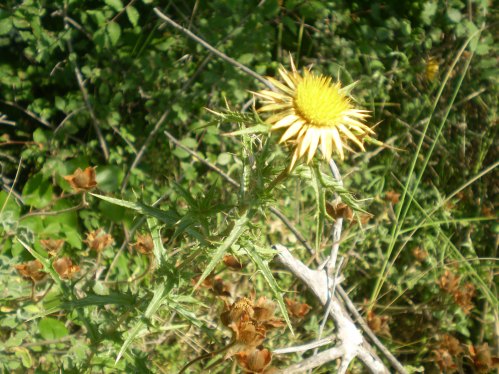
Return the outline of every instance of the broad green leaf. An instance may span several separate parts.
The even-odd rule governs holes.
[[[58,339],[68,335],[68,331],[63,322],[53,318],[47,317],[40,320],[38,326],[39,332],[44,339],[49,340]]]
[[[108,24],[106,29],[112,45],[116,45],[121,35],[121,27],[115,22],[111,22]]]
[[[123,8],[123,3],[120,1],[122,0],[104,0],[106,4],[113,8],[116,11],[121,11]]]
[[[137,9],[132,6],[127,6],[126,11],[128,17],[131,24],[135,27],[137,26],[139,18],[139,13],[137,10]]]

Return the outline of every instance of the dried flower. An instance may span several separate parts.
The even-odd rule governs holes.
[[[346,141],[351,141],[364,151],[361,139],[366,136],[374,133],[369,127],[362,123],[368,115],[368,111],[356,109],[348,95],[348,88],[342,88],[340,83],[333,83],[332,78],[313,74],[306,68],[301,76],[291,59],[291,71],[286,71],[283,66],[278,70],[283,82],[270,78],[268,78],[277,91],[263,90],[254,94],[263,101],[264,106],[259,109],[263,112],[277,112],[266,120],[271,126],[272,131],[288,128],[281,137],[280,142],[291,142],[295,147],[290,167],[291,170],[298,159],[306,155],[307,163],[311,161],[319,146],[325,159],[329,161],[334,151],[343,159],[344,155],[344,148],[350,150]]]
[[[46,275],[46,273],[42,271],[44,265],[38,260],[34,260],[28,262],[17,265],[15,267],[18,272],[23,278],[33,280],[31,281],[35,282],[42,280]]]
[[[369,326],[373,332],[380,336],[391,337],[390,329],[388,324],[389,320],[389,316],[382,316],[376,315],[371,309],[367,315],[367,322]]]
[[[281,327],[285,325],[284,321],[274,318],[274,315],[276,307],[275,303],[268,299],[264,297],[260,297],[256,303],[253,307],[254,313],[254,319],[260,323],[261,323],[267,328],[274,328]]]
[[[140,253],[146,255],[151,254],[154,248],[154,245],[152,237],[150,234],[137,234],[136,240],[137,241],[131,245]]]
[[[447,350],[451,355],[456,356],[457,356],[463,353],[464,351],[459,341],[459,340],[452,336],[447,334],[446,334],[441,337],[441,338],[439,342],[439,348],[442,349]]]
[[[288,313],[293,317],[298,318],[302,318],[311,310],[311,306],[305,303],[300,303],[296,301],[292,300],[288,298],[285,298],[284,301],[285,301]]]
[[[240,321],[243,315],[247,315],[252,317],[254,313],[253,306],[253,302],[247,298],[243,297],[236,300],[232,305],[228,306],[226,304],[226,310],[221,314],[221,318],[222,322],[225,326],[229,326],[233,323],[236,323]]]
[[[470,283],[465,283],[464,286],[456,290],[453,294],[454,300],[461,308],[465,314],[469,314],[469,313],[474,307],[472,300],[476,292],[475,286]]]
[[[249,352],[239,352],[236,356],[238,363],[242,368],[244,372],[251,373],[264,373],[270,364],[272,359],[272,353],[267,349],[255,349]]]
[[[487,342],[477,346],[469,345],[469,353],[472,360],[475,368],[478,372],[483,373],[489,373],[492,369],[499,368],[499,358],[491,355],[490,349]]]
[[[398,203],[400,198],[400,193],[398,193],[394,191],[387,191],[385,194],[385,200],[389,201],[390,203],[394,205]]]
[[[336,202],[333,204],[326,202],[326,212],[334,219],[343,218],[351,222],[353,221],[353,212],[351,208],[349,206],[342,202]]]
[[[238,323],[233,323],[231,327],[235,333],[236,342],[240,344],[245,346],[245,348],[252,347],[256,347],[263,343],[266,335],[266,331],[265,327],[249,317],[248,314],[243,315]]]
[[[58,254],[62,247],[64,243],[64,239],[55,239],[49,238],[51,239],[40,239],[40,241],[41,245],[45,248],[50,256],[55,256]]]
[[[412,254],[418,262],[423,262],[428,256],[428,252],[422,248],[418,246],[419,247],[414,247],[412,250]]]
[[[106,233],[100,228],[91,232],[87,233],[86,240],[84,241],[90,249],[100,252],[104,249],[111,245],[114,241],[111,235]]]
[[[81,268],[77,265],[73,264],[72,260],[70,258],[66,257],[62,257],[53,261],[52,265],[56,271],[62,279],[71,279],[80,269]]]
[[[439,285],[442,290],[448,293],[453,293],[457,291],[460,279],[460,277],[456,275],[449,270],[445,270],[444,274],[443,274],[439,280]]]
[[[80,168],[76,169],[74,173],[63,178],[68,181],[71,186],[76,192],[80,192],[84,191],[85,192],[91,190],[97,186],[96,178],[95,167],[87,167],[84,171]]]
[[[433,353],[435,361],[441,370],[446,373],[454,373],[457,369],[457,365],[455,362],[453,357],[448,350],[442,349],[438,349],[433,351]]]
[[[242,263],[234,256],[229,254],[225,254],[223,258],[223,263],[228,267],[237,270],[241,270],[243,267]]]

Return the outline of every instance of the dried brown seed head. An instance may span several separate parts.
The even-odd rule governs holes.
[[[229,254],[225,254],[223,258],[223,263],[228,267],[235,270],[241,270],[243,267],[242,263],[234,256]]]
[[[35,282],[42,280],[46,275],[46,273],[42,271],[43,267],[42,263],[38,260],[34,260],[28,262],[17,265],[15,267],[18,272],[22,277],[26,279],[30,279]]]
[[[372,331],[378,335],[381,336],[391,337],[390,329],[388,324],[389,320],[389,316],[382,316],[376,315],[372,310],[367,313],[367,322]]]
[[[412,254],[418,262],[423,262],[428,256],[428,252],[422,248],[418,246],[412,249]]]
[[[447,334],[444,334],[440,339],[439,344],[439,348],[448,351],[451,355],[456,356],[457,356],[463,353],[464,351],[459,341],[459,340],[452,336]]]
[[[489,373],[492,369],[499,368],[499,358],[492,356],[488,343],[484,343],[476,346],[470,345],[469,348],[469,353],[472,360],[475,368],[478,372],[483,373]]]
[[[300,303],[296,301],[287,298],[284,299],[288,313],[293,317],[298,318],[303,318],[311,309],[311,308],[308,304],[304,303]]]
[[[475,286],[471,283],[467,283],[463,286],[456,290],[453,294],[454,300],[461,308],[465,314],[469,314],[474,307],[472,300],[475,295],[476,291]]]
[[[64,243],[64,239],[55,239],[49,238],[51,239],[40,239],[40,242],[42,246],[46,249],[50,256],[55,256],[58,254],[62,247]]]
[[[106,233],[100,228],[91,232],[87,233],[86,240],[84,241],[88,246],[91,249],[99,252],[111,245],[114,241],[111,235]]]
[[[353,221],[353,212],[351,208],[347,205],[344,203],[340,202],[336,202],[332,204],[326,202],[326,212],[334,219],[343,218],[351,222]]]
[[[238,323],[234,323],[230,326],[235,333],[236,342],[243,345],[247,347],[256,347],[263,343],[266,335],[266,329],[255,321],[250,318],[246,313]]]
[[[77,192],[84,192],[89,191],[96,187],[97,184],[96,179],[95,167],[87,167],[84,171],[80,168],[76,169],[74,173],[63,178],[68,181],[72,188]]]
[[[153,240],[151,235],[149,234],[137,234],[136,238],[136,242],[132,244],[132,245],[139,253],[147,255],[153,252],[154,246]]]
[[[440,277],[439,282],[438,282],[441,289],[446,292],[449,293],[453,294],[454,292],[458,290],[459,283],[460,279],[460,277],[456,275],[449,270],[445,270],[444,274]]]
[[[249,352],[241,352],[236,355],[237,360],[244,372],[251,373],[264,373],[270,364],[272,359],[272,353],[267,349],[255,349]]]
[[[390,202],[390,203],[394,205],[398,203],[400,199],[400,193],[398,193],[394,191],[387,191],[385,194],[385,200]]]
[[[67,257],[63,257],[53,261],[52,265],[56,271],[62,279],[71,279],[80,269],[79,265],[73,264],[73,263],[71,259]]]

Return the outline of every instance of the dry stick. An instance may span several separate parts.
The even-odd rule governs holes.
[[[339,352],[340,354],[334,358],[342,357],[342,362],[337,373],[345,373],[351,361],[357,356],[373,373],[388,373],[388,370],[380,359],[371,351],[366,348],[364,339],[362,335],[341,305],[338,299],[331,294],[329,287],[331,280],[329,276],[323,271],[310,269],[299,260],[293,257],[287,248],[281,245],[275,245],[274,248],[279,252],[277,256],[278,261],[282,264],[295,276],[299,279],[311,290],[324,306],[329,302],[331,306],[330,310],[330,314],[334,321],[337,329],[337,334],[341,345],[325,351],[309,359],[304,360],[301,364],[309,363],[321,365],[326,363],[322,361],[318,362],[313,358],[320,355],[327,356],[326,352]],[[317,366],[307,366],[308,369],[312,368]],[[289,368],[285,369],[286,374]]]
[[[92,124],[96,133],[99,143],[104,155],[105,160],[108,161],[109,159],[109,152],[107,144],[102,134],[99,123],[89,99],[88,93],[84,84],[83,78],[76,61],[74,61],[74,70],[78,84],[84,100],[85,105],[90,114],[92,120]],[[67,41],[68,48],[70,53],[73,55],[74,51],[70,36]],[[66,14],[64,14],[65,29],[69,29],[68,23],[66,19]],[[66,8],[64,12],[66,13]]]
[[[35,120],[39,122],[45,126],[49,128],[53,128],[53,125],[49,123],[40,117],[38,116],[33,112],[29,111],[29,110],[24,108],[18,104],[14,102],[6,101],[1,100],[0,102],[1,102],[5,104],[16,108],[20,110]]]
[[[158,8],[154,8],[155,13],[162,19],[194,40],[210,51],[248,74],[264,84],[271,89],[275,89],[269,81],[245,66],[221,52],[188,30],[179,25],[162,13]],[[224,173],[218,168],[207,161],[188,148],[176,141],[175,144],[185,150],[209,167],[220,174],[228,181],[235,186],[240,186],[237,182]],[[284,218],[283,222],[284,222],[297,238],[305,247],[309,252],[314,253],[313,249],[309,246],[304,238],[284,216],[274,208],[269,209],[281,219]],[[397,370],[401,373],[406,373],[402,366],[398,361],[383,345],[377,338],[375,341],[376,346],[384,353],[389,353],[387,357],[394,367],[401,368]],[[361,325],[365,331],[365,327],[369,330],[368,336],[375,336],[365,323],[365,322]],[[333,175],[335,175],[337,171],[338,171],[335,164],[334,167],[330,164]],[[168,133],[167,136],[173,141],[175,138]],[[363,352],[359,357],[363,356],[364,360],[368,360]],[[341,289],[343,294],[348,298],[348,295]],[[362,318],[357,312],[356,318]],[[341,228],[339,232],[341,235]]]
[[[71,207],[55,211],[36,211],[28,213],[24,215],[19,218],[19,222],[29,217],[38,216],[53,216],[70,212],[82,209],[87,207],[88,205],[85,198],[85,193],[83,193],[82,196],[82,200],[78,205]]]
[[[273,88],[269,81],[268,81],[260,75],[223,53],[218,50],[197,36],[187,29],[178,24],[164,14],[156,7],[154,11],[158,16],[160,18],[198,43],[207,49],[214,54],[220,57],[224,60],[230,63],[244,72],[249,75],[256,79],[270,88]]]

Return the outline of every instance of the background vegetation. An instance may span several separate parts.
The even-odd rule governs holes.
[[[206,51],[203,47],[162,22],[152,10],[155,6],[200,37],[259,74],[274,76],[280,63],[289,67],[289,52],[300,67],[313,65],[314,71],[333,76],[345,85],[359,81],[353,92],[360,106],[371,111],[379,140],[397,149],[370,144],[366,153],[351,155],[340,166],[346,187],[363,210],[345,225],[341,245],[343,284],[374,331],[408,370],[432,372],[488,372],[493,368],[499,347],[497,288],[496,284],[498,228],[494,213],[497,199],[497,53],[498,17],[487,0],[409,1],[171,1],[129,0],[79,1],[7,0],[0,3],[0,135],[0,366],[4,372],[176,372],[194,357],[223,348],[231,337],[218,318],[225,307],[219,294],[229,293],[234,298],[264,295],[282,304],[283,296],[312,307],[306,316],[291,316],[294,336],[287,326],[268,334],[264,345],[270,349],[300,344],[316,338],[323,310],[303,286],[272,262],[271,244],[283,243],[304,261],[312,258],[298,240],[267,208],[278,207],[309,241],[319,259],[329,254],[334,189],[322,175],[320,161],[311,168],[301,167],[273,192],[265,188],[288,163],[286,150],[277,145],[277,136],[264,134],[223,135],[259,123],[252,111],[252,91],[263,88],[259,82]],[[105,199],[75,191],[64,177],[89,166],[96,166],[97,194],[120,200]],[[36,256],[52,273],[33,283],[24,277],[20,266]],[[213,372],[238,371],[232,360],[217,363],[218,355],[191,366],[194,373],[213,364]],[[204,108],[221,111],[226,107],[247,113],[246,120],[222,120]],[[274,356],[273,366],[283,368],[310,353]],[[234,187],[183,147],[230,175],[242,188]],[[235,254],[243,266],[235,271],[221,262],[224,252]],[[209,277],[201,288],[193,289],[203,272]],[[55,272],[50,265],[54,258],[65,260]],[[315,372],[333,372],[333,363]],[[352,365],[351,372],[361,372],[361,366]],[[278,307],[276,317],[287,318]],[[233,243],[231,235],[241,227]]]

